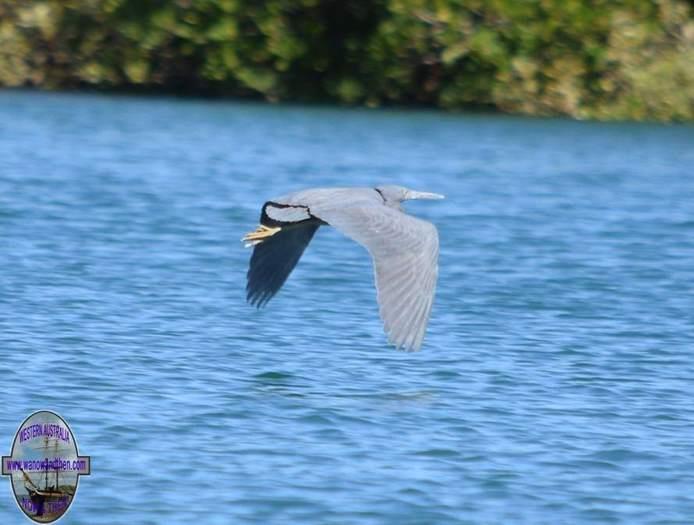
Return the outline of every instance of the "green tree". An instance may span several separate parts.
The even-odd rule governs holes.
[[[352,0],[0,0],[0,86],[33,86],[52,89],[92,86],[107,89],[140,89],[265,98],[270,100],[333,101],[350,104],[421,104],[451,109],[486,107],[514,113],[568,115],[580,118],[694,120],[694,24],[692,4],[681,0],[528,0]]]

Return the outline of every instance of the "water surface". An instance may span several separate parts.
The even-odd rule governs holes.
[[[18,424],[34,409],[54,409],[70,423],[83,453],[92,455],[92,476],[83,479],[66,523],[252,523],[257,524],[686,523],[694,516],[694,178],[694,127],[454,115],[418,111],[356,110],[167,99],[0,92],[0,373],[0,446],[6,455]],[[369,258],[361,248],[327,227],[320,230],[284,289],[263,311],[245,305],[244,290],[248,254],[238,239],[256,225],[262,201],[302,187],[394,183],[447,194],[446,201],[409,203],[407,210],[438,225],[441,239],[440,280],[431,322],[422,352],[407,354],[386,346],[378,316]],[[8,488],[0,499],[2,523],[22,522]]]

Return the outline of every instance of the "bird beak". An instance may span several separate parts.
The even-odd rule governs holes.
[[[419,199],[428,199],[432,200],[445,199],[444,195],[433,193],[426,192],[410,191],[408,195],[408,200]]]

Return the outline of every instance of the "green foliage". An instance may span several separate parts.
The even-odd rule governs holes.
[[[514,113],[571,115],[578,118],[694,120],[694,23],[692,3],[681,0],[371,0],[0,0],[0,86],[34,85],[51,89],[90,86],[111,89],[137,87],[181,92],[244,96],[261,96],[270,100],[337,101],[348,104],[421,104],[453,109],[486,107]]]

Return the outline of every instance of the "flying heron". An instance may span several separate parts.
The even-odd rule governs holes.
[[[254,247],[247,276],[247,300],[251,304],[261,308],[278,292],[295,266],[320,225],[333,226],[368,250],[372,256],[380,314],[389,342],[399,348],[414,351],[420,348],[431,311],[438,272],[439,240],[435,225],[404,213],[401,207],[402,201],[416,199],[442,199],[443,195],[415,191],[399,186],[387,185],[374,188],[315,188],[292,193],[266,202],[262,208],[259,227],[242,238],[247,247]]]

